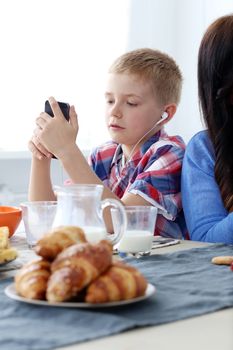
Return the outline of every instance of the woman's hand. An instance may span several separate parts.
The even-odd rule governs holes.
[[[78,131],[78,121],[76,112],[74,106],[70,106],[70,121],[68,122],[64,117],[56,100],[52,97],[48,99],[55,117],[52,118],[47,114],[43,112],[36,120],[37,127],[34,132],[32,143],[30,143],[30,150],[38,155],[46,156],[46,157],[50,154],[54,154],[57,158],[61,158],[63,154],[69,153],[76,145],[76,139]]]

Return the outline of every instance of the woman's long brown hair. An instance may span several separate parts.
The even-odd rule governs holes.
[[[200,106],[205,123],[208,129],[209,135],[213,145],[216,157],[215,170],[215,178],[220,190],[221,196],[225,207],[229,212],[233,211],[233,15],[228,15],[218,19],[209,26],[202,40],[199,51],[198,62],[198,89]]]

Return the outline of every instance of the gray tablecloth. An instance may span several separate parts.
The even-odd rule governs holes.
[[[228,266],[219,266],[211,264],[211,257],[218,255],[233,255],[233,246],[212,245],[205,248],[199,248],[168,254],[151,256],[138,259],[125,259],[131,264],[140,269],[152,284],[156,285],[157,291],[153,297],[138,303],[113,308],[92,310],[60,308],[30,305],[9,299],[4,293],[4,288],[11,283],[11,279],[0,281],[0,350],[17,350],[50,349],[114,334],[137,327],[156,325],[170,322],[212,312],[221,309],[233,306],[233,273]]]

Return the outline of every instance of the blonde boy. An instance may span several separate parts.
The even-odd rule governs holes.
[[[106,103],[106,124],[112,140],[96,148],[91,155],[88,163],[76,143],[76,139],[78,131],[78,121],[74,106],[71,106],[69,124],[64,118],[55,99],[51,97],[49,101],[55,116],[51,118],[44,112],[36,119],[37,127],[28,145],[32,153],[31,177],[29,188],[29,200],[54,200],[55,196],[52,190],[50,175],[50,169],[51,155],[54,154],[60,161],[73,183],[81,183],[104,184],[103,198],[114,198],[120,200],[125,205],[152,205],[158,207],[158,214],[155,233],[166,236],[181,237],[186,232],[181,204],[180,185],[180,175],[185,146],[181,138],[177,136],[169,137],[162,128],[175,114],[180,98],[182,82],[182,76],[178,67],[172,58],[159,51],[146,48],[132,51],[120,56],[109,69],[108,79],[105,93]]]

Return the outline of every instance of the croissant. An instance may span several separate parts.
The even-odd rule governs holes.
[[[110,268],[106,272],[100,276],[88,286],[86,292],[85,301],[89,303],[100,303],[123,300],[134,298],[139,296],[144,295],[145,291],[147,287],[147,282],[143,275],[135,268],[131,266],[127,265],[122,262],[114,262]]]
[[[35,260],[28,263],[23,266],[17,273],[15,277],[15,283],[16,291],[22,296],[26,298],[33,299],[45,299],[47,284],[50,274],[50,263],[42,259],[40,260]]]
[[[106,240],[102,240],[97,244],[93,245],[89,243],[77,244],[70,247],[61,252],[53,262],[51,266],[52,273],[48,283],[46,297],[48,301],[61,301],[68,300],[76,295],[110,266],[112,261],[112,246],[110,242]]]
[[[47,260],[52,261],[61,251],[70,246],[77,243],[81,243],[86,242],[84,231],[80,228],[75,226],[59,226],[49,232],[40,239],[37,243],[35,249],[36,253],[41,256]]]

